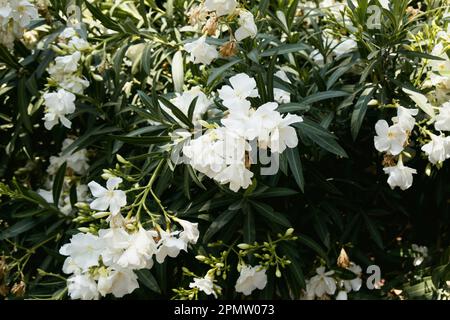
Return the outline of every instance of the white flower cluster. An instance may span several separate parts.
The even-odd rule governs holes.
[[[265,288],[267,284],[267,280],[266,269],[259,265],[254,266],[246,265],[239,265],[240,273],[235,285],[236,292],[241,293],[247,296],[251,294],[255,289],[261,290]],[[210,270],[203,278],[194,278],[193,280],[189,285],[190,288],[197,288],[198,290],[203,292],[207,295],[213,295],[216,299],[218,293],[221,293],[222,288],[215,283],[214,276],[214,270]]]
[[[74,140],[70,138],[66,138],[62,144],[62,150],[58,156],[50,156],[50,164],[47,170],[49,177],[46,187],[50,190],[40,189],[37,190],[38,194],[42,196],[48,203],[54,203],[52,191],[54,178],[58,170],[64,162],[66,165],[66,169],[70,174],[65,176],[63,186],[58,204],[58,208],[63,214],[68,215],[72,212],[72,207],[70,197],[70,189],[73,184],[75,184],[77,199],[78,202],[85,202],[89,200],[88,193],[88,187],[85,185],[80,183],[78,178],[75,178],[75,175],[83,176],[89,168],[87,153],[87,149],[81,149],[74,152],[70,152],[65,154],[64,150],[72,144]]]
[[[126,205],[126,196],[124,192],[116,189],[122,181],[120,178],[110,178],[107,182],[107,190],[94,182],[88,183],[93,196],[98,198],[91,203],[91,208],[102,210],[111,209],[110,228],[98,230],[98,234],[86,233],[79,233],[72,236],[70,243],[63,245],[60,249],[60,254],[67,256],[62,271],[71,275],[67,281],[69,295],[73,299],[89,300],[112,294],[116,297],[121,297],[134,291],[139,285],[134,270],[149,269],[153,267],[153,255],[158,263],[163,263],[167,256],[176,257],[182,250],[187,251],[188,244],[194,244],[198,241],[199,233],[197,224],[177,218],[172,218],[184,229],[175,231],[163,230],[158,226],[151,230],[146,230],[141,226],[137,227],[133,224],[128,222],[120,213],[120,208]]]
[[[0,43],[9,49],[13,48],[14,40],[22,37],[25,29],[29,25],[31,21],[38,18],[38,11],[34,5],[28,1],[24,0],[0,0]]]
[[[415,125],[415,117],[418,113],[418,109],[408,109],[398,105],[397,112],[397,116],[391,119],[395,123],[391,126],[384,120],[380,120],[376,123],[375,128],[377,134],[374,138],[374,144],[376,149],[381,152],[386,152],[387,155],[392,156],[398,156],[398,161],[396,165],[390,166],[384,168],[385,173],[389,174],[388,183],[392,188],[399,187],[404,191],[412,186],[413,178],[413,174],[416,174],[416,170],[408,167],[403,164],[402,158],[401,154],[408,143],[408,139]]]
[[[450,130],[450,61],[444,49],[450,44],[450,28],[446,31],[440,31],[437,35],[437,42],[431,54],[439,57],[444,60],[430,60],[427,64],[428,69],[427,78],[423,86],[432,89],[426,96],[411,90],[403,89],[415,103],[429,120],[426,124],[420,123],[420,133],[428,142],[422,145],[421,149],[427,157],[430,164],[440,166],[446,160],[450,158],[450,137],[444,134]],[[385,152],[393,159],[398,158],[397,165],[384,168],[385,173],[389,174],[388,183],[392,188],[399,187],[403,190],[410,188],[413,182],[413,175],[417,170],[408,167],[403,164],[402,157],[409,142],[410,136],[413,129],[417,124],[414,117],[418,115],[419,109],[409,109],[398,106],[397,117],[392,119],[394,124],[390,126],[384,119],[377,122],[375,128],[377,135],[374,139],[376,149],[381,152]]]
[[[287,147],[292,148],[296,147],[298,143],[297,132],[289,125],[303,121],[300,116],[288,114],[283,117],[277,110],[278,104],[274,102],[267,103],[254,110],[248,98],[258,97],[255,80],[242,72],[230,78],[231,86],[225,85],[218,92],[224,106],[228,108],[228,115],[221,120],[222,127],[212,127],[201,136],[192,140],[183,147],[183,153],[188,159],[188,163],[195,169],[222,184],[229,184],[229,188],[236,192],[241,188],[245,189],[251,186],[253,174],[249,169],[251,162],[249,155],[251,148],[250,142],[257,141],[259,148],[266,149],[270,148],[272,153],[282,153]]]
[[[203,36],[192,42],[185,44],[184,48],[190,55],[190,60],[195,64],[203,64],[207,65],[220,56],[216,46],[206,43],[206,35],[214,36],[218,32],[220,32],[220,27],[221,17],[225,17],[227,26],[230,17],[238,16],[238,22],[239,26],[233,35],[232,30],[230,30],[230,41],[221,48],[220,52],[225,56],[229,56],[233,55],[237,41],[241,41],[247,38],[254,38],[257,34],[257,27],[254,21],[254,17],[252,13],[244,9],[238,8],[238,4],[236,0],[207,0],[202,4],[192,7],[188,13],[191,25],[202,27]]]
[[[43,119],[45,128],[50,131],[54,126],[60,122],[67,128],[71,128],[71,122],[66,116],[75,112],[75,106],[76,94],[82,94],[84,90],[89,86],[89,82],[82,75],[80,70],[79,63],[82,57],[82,52],[90,50],[90,46],[88,42],[80,37],[75,29],[71,27],[67,27],[60,33],[57,51],[65,54],[57,57],[47,70],[50,76],[49,85],[58,88],[57,91],[44,93],[45,115]]]
[[[326,271],[325,266],[318,267],[316,270],[316,275],[306,281],[306,292],[303,298],[307,300],[324,299],[334,295],[338,291],[335,297],[336,300],[347,300],[347,294],[352,291],[356,292],[360,290],[362,283],[361,275],[362,271],[361,267],[351,262],[349,265],[346,269],[347,269],[355,274],[355,278],[351,280],[343,280],[338,278],[333,271]]]

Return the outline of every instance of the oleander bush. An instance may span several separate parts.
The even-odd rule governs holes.
[[[410,299],[447,299],[450,295],[450,171],[446,161],[450,155],[450,1],[446,0],[329,0],[317,1],[281,0],[166,0],[0,0],[0,297],[7,299]]]

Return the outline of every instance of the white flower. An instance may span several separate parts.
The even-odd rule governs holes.
[[[330,276],[334,274],[334,271],[325,272],[325,267],[321,266],[316,269],[317,275],[311,278],[307,284],[306,290],[308,298],[313,299],[315,297],[322,298],[325,294],[332,295],[336,292],[336,283],[335,279]]]
[[[195,86],[189,90],[182,93],[183,94],[176,93],[176,97],[170,100],[175,106],[187,116],[188,114],[189,108],[193,100],[197,98],[196,104],[194,110],[192,119],[194,124],[198,122],[211,104],[213,103],[201,90],[200,86]],[[175,119],[177,119],[170,109],[162,103],[160,103],[161,108],[172,117]],[[187,126],[180,121],[179,121],[181,126]]]
[[[85,51],[90,49],[90,45],[88,41],[77,36],[74,36],[69,40],[68,45],[70,49],[75,50],[81,51]]]
[[[404,131],[399,124],[397,124],[390,126],[388,124],[385,120],[380,120],[375,124],[375,129],[377,134],[374,138],[374,144],[376,149],[381,152],[387,152],[393,155],[398,155],[403,151],[403,147],[407,139],[407,135]]]
[[[184,44],[184,48],[190,55],[189,59],[195,64],[202,64],[209,65],[214,59],[218,58],[218,53],[216,47],[212,45],[206,44],[206,36],[201,36],[198,40]]]
[[[291,99],[290,97],[290,93],[282,89],[276,88],[274,88],[274,97],[275,101],[281,104],[283,104],[290,103]],[[288,83],[292,83],[291,82],[284,71],[280,70],[275,73],[275,76]]]
[[[201,291],[208,295],[214,295],[215,298],[217,298],[217,295],[215,290],[215,286],[213,282],[213,279],[207,275],[203,278],[194,278],[192,283],[188,284],[190,288],[197,288]]]
[[[399,161],[397,165],[391,167],[387,167],[383,169],[386,174],[390,174],[387,181],[392,190],[398,186],[401,190],[405,190],[411,187],[413,182],[413,174],[417,173],[416,169],[411,168],[403,165],[402,161]]]
[[[234,164],[231,164],[217,175],[215,176],[215,180],[222,184],[228,184],[229,182],[229,187],[231,191],[237,192],[240,188],[247,189],[252,183],[253,172],[252,172],[246,168],[244,163],[238,163]]]
[[[70,138],[66,138],[63,142],[61,151],[58,156],[51,156],[49,160],[50,160],[50,164],[46,171],[50,175],[55,175],[61,165],[65,162],[67,163],[67,167],[73,170],[76,174],[83,175],[86,173],[89,168],[87,153],[87,149],[80,149],[80,150],[65,154],[63,154],[65,149],[71,145],[75,141]]]
[[[58,37],[62,39],[69,39],[77,35],[77,34],[76,30],[72,27],[66,27],[59,35]]]
[[[70,256],[72,259],[72,263],[78,266],[85,272],[89,267],[93,266],[97,266],[99,263],[99,258],[102,253],[104,249],[104,245],[99,237],[89,233],[79,233],[72,236],[70,242],[62,246],[59,251],[60,255]]]
[[[17,1],[12,1],[10,2],[12,11],[12,17],[15,21],[19,23],[20,27],[25,27],[29,25],[31,21],[32,20],[37,18],[38,17],[38,13],[37,9],[34,5],[29,2],[24,0],[19,1],[15,0]]]
[[[240,271],[240,275],[236,282],[235,287],[236,292],[240,292],[247,296],[251,294],[256,288],[260,290],[264,289],[267,283],[267,279],[266,270],[259,265],[253,267],[248,265],[242,267]]]
[[[77,71],[78,67],[78,63],[81,57],[81,53],[77,51],[70,55],[55,57],[55,63],[47,69],[49,73],[52,77],[57,77],[55,78],[59,79],[65,76],[64,75],[73,73],[73,72]]]
[[[325,58],[321,52],[317,49],[316,49],[312,51],[309,56],[316,64],[320,66],[324,65],[325,59]]]
[[[82,270],[81,269],[73,260],[73,258],[69,256],[65,260],[62,269],[63,272],[67,274],[80,274]]]
[[[436,117],[436,121],[434,125],[436,130],[441,131],[450,131],[450,102],[445,102],[439,109],[439,113]]]
[[[73,74],[68,74],[70,75],[65,75],[59,82],[59,86],[64,89],[75,94],[82,94],[85,88],[86,88],[91,84],[85,79],[77,76]]]
[[[198,223],[192,223],[186,220],[185,220],[177,218],[175,219],[183,228],[183,230],[178,237],[187,243],[191,243],[193,244],[197,243],[199,236]]]
[[[384,9],[389,10],[390,0],[379,0],[379,2]]]
[[[66,115],[75,112],[75,95],[63,89],[59,89],[57,92],[47,93],[43,94],[45,107],[46,107],[44,119],[45,121],[44,125],[47,130],[51,130],[60,120],[65,127],[70,128],[71,126],[71,121],[66,118]]]
[[[139,287],[136,274],[130,269],[109,269],[101,271],[98,281],[98,290],[101,295],[105,296],[111,292],[116,298],[120,298],[127,294],[129,294]]]
[[[235,0],[206,0],[204,4],[206,10],[211,11],[215,11],[217,16],[219,17],[224,15],[228,15],[232,13],[233,13],[237,6],[237,1]]]
[[[335,300],[348,300],[347,292],[343,290],[341,290],[341,292],[340,290],[336,296]]]
[[[357,42],[354,40],[350,38],[348,38],[341,42],[333,48],[333,52],[336,56],[337,58],[345,54],[355,50],[357,47]]]
[[[176,237],[174,237],[180,233],[178,231],[170,233],[160,229],[160,235],[161,239],[158,243],[158,250],[156,254],[156,259],[158,263],[162,264],[167,256],[168,256],[173,258],[177,256],[181,250],[187,251],[187,245],[185,241]]]
[[[114,267],[118,265],[118,261],[122,256],[127,248],[129,248],[132,241],[131,238],[132,236],[124,229],[120,227],[115,227],[108,229],[100,229],[98,233],[104,244],[104,250],[102,253],[102,260],[105,265],[108,266]]]
[[[359,291],[362,285],[362,280],[361,278],[362,270],[360,266],[355,264],[354,265],[353,261],[347,269],[351,271],[355,274],[355,278],[350,280],[345,280],[343,281],[343,285],[346,291],[346,292],[355,291],[355,292]]]
[[[73,208],[71,203],[70,196],[69,192],[61,194],[61,198],[58,205],[59,209],[64,215],[68,215],[72,213]],[[88,187],[85,185],[77,184],[75,190],[76,188],[77,200],[78,202],[82,202],[87,200],[88,191]],[[50,202],[51,203],[54,201]]]
[[[124,191],[120,190],[115,190],[119,185],[122,181],[122,179],[117,177],[113,177],[108,179],[106,184],[107,188],[103,187],[96,182],[93,181],[88,184],[89,187],[93,196],[97,198],[90,204],[90,208],[94,210],[103,211],[107,210],[109,208],[112,215],[116,215],[120,212],[120,208],[126,206],[126,195]]]
[[[257,34],[258,30],[256,25],[254,21],[254,17],[252,13],[246,10],[239,10],[239,23],[240,27],[235,31],[235,37],[237,41],[241,41],[249,37],[254,38]]]
[[[247,98],[252,97],[259,97],[258,93],[255,79],[250,77],[246,73],[241,73],[234,76],[229,79],[231,86],[225,85],[219,91],[218,89],[219,97],[223,100],[223,104],[232,112],[240,112],[247,113],[251,105]]]
[[[67,279],[67,283],[68,293],[71,299],[92,300],[97,300],[99,297],[99,293],[97,289],[97,285],[94,279],[88,274],[75,274]]]
[[[423,146],[422,146],[421,150],[425,152],[428,156],[429,161],[433,164],[444,161],[450,157],[450,137],[439,136],[432,134],[431,137],[431,141]]]
[[[397,116],[392,118],[392,121],[400,126],[401,129],[406,132],[411,132],[413,129],[415,125],[415,118],[412,116],[416,116],[418,113],[418,109],[410,109],[399,106],[397,109]]]
[[[128,246],[121,256],[117,261],[117,264],[123,268],[140,269],[146,268],[149,269],[153,266],[153,261],[152,257],[157,251],[157,246],[153,238],[158,236],[155,231],[148,231],[142,228],[139,228],[139,231],[132,234],[130,238]]]
[[[203,23],[206,19],[208,15],[208,9],[207,11],[203,4],[199,4],[201,5],[193,5],[190,9],[187,15],[189,18],[189,23],[193,26]]]
[[[183,147],[183,155],[188,159],[188,163],[196,170],[201,172],[211,178],[213,178],[226,167],[224,159],[223,149],[217,148],[216,145],[218,140],[221,136],[218,129],[213,129],[206,132],[201,136],[195,139],[190,140],[188,144]]]

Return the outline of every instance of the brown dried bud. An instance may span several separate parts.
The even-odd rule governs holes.
[[[391,167],[396,165],[395,156],[389,155],[390,154],[385,154],[383,158],[382,165],[385,167]]]
[[[344,268],[348,268],[350,265],[350,261],[348,256],[344,248],[342,248],[340,252],[340,254],[337,259],[337,265],[340,267]]]
[[[25,294],[26,286],[25,282],[23,281],[18,282],[20,283],[15,283],[11,289],[11,293],[17,297],[21,297]]]
[[[235,40],[231,40],[229,41],[220,47],[219,52],[223,57],[231,57],[235,55],[237,51],[236,42]]]
[[[205,26],[203,27],[202,32],[207,34],[208,35],[212,36],[216,34],[217,29],[218,25],[217,17],[215,15],[211,15],[206,22]]]
[[[248,169],[250,169],[251,165],[251,160],[248,152],[246,152],[245,155],[245,167]]]
[[[9,292],[9,288],[4,284],[1,284],[0,287],[0,296],[6,297],[7,296]]]
[[[409,6],[408,8],[407,6],[406,13],[410,15],[408,18],[410,22],[412,20],[421,12],[419,9],[416,9],[411,6]]]
[[[0,281],[3,278],[7,271],[7,266],[6,261],[4,257],[0,257]]]

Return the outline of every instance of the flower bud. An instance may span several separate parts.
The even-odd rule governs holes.
[[[251,247],[250,245],[245,243],[240,243],[242,244],[238,244],[238,248],[239,248],[243,250],[250,249]]]
[[[22,297],[25,293],[26,285],[24,281],[20,281],[19,283],[15,283],[11,289],[11,293],[15,296],[18,297]]]
[[[237,52],[237,48],[236,41],[234,40],[230,40],[220,47],[219,52],[222,57],[230,57],[235,56]]]
[[[276,275],[277,278],[281,278],[281,272],[278,267],[276,270],[275,276]]]
[[[344,248],[342,248],[340,252],[340,254],[337,260],[337,265],[340,267],[344,268],[348,268],[350,265],[350,261],[348,256]]]
[[[285,235],[285,236],[289,236],[293,234],[294,230],[293,228],[290,228],[286,230]]]

